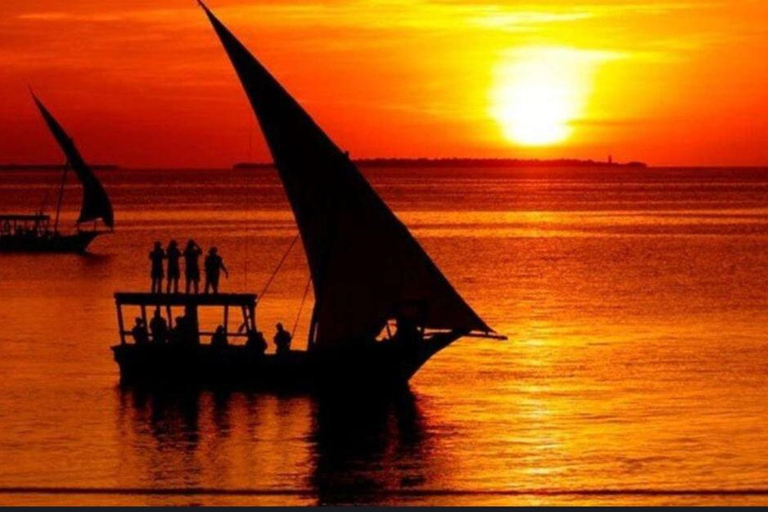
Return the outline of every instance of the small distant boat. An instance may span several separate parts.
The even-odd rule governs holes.
[[[265,356],[242,345],[213,346],[200,344],[197,309],[215,306],[224,309],[222,326],[228,333],[229,308],[242,310],[244,335],[256,329],[256,297],[252,295],[116,294],[122,344],[112,347],[124,381],[187,381],[212,384],[242,382],[269,387],[345,388],[350,391],[385,389],[404,386],[429,358],[463,336],[501,338],[465,302],[409,232],[368,183],[345,152],[340,150],[296,101],[201,2],[233,65],[258,119],[294,213],[308,261],[315,298],[306,350]],[[122,317],[124,306],[138,306],[145,319],[147,308],[165,312],[170,323],[173,308],[184,307],[187,328],[196,339],[178,344],[128,343]]]
[[[51,226],[51,216],[41,212],[33,215],[0,215],[0,252],[76,253],[83,253],[94,239],[101,234],[112,232],[114,227],[114,216],[111,203],[103,186],[94,173],[81,156],[74,143],[59,123],[33,93],[33,99],[52,134],[67,158],[67,164],[63,171],[58,197],[56,213]],[[67,234],[60,232],[59,221],[67,175],[70,170],[74,171],[83,189],[83,195],[80,213],[76,223],[76,232]]]

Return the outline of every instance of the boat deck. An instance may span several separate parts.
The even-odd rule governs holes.
[[[417,340],[394,339],[347,342],[334,347],[274,354],[261,351],[258,343],[232,344],[230,340],[258,335],[255,321],[257,298],[256,294],[198,294],[119,292],[115,294],[120,332],[120,344],[113,346],[114,359],[119,364],[122,382],[127,384],[217,386],[244,386],[274,389],[315,390],[322,388],[392,389],[404,387],[412,375],[433,355],[460,337],[462,332],[431,333]],[[166,339],[155,340],[145,334],[137,345],[135,335],[124,327],[124,307],[139,308],[143,324],[147,325],[148,309],[167,319],[169,329],[174,329],[173,313],[184,308],[183,325],[177,317],[175,333]],[[220,308],[223,312],[221,327],[227,337],[223,344],[202,343],[202,337],[207,334],[200,329],[197,310],[202,307]],[[242,314],[242,323],[238,321],[239,328],[232,333],[228,326],[232,312]]]
[[[246,307],[255,305],[257,298],[256,294],[221,293],[215,294],[158,293],[132,292],[118,292],[113,295],[117,305],[152,306],[227,306]]]

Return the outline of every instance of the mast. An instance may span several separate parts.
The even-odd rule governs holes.
[[[59,189],[55,219],[54,226],[54,233],[58,232],[58,228],[60,213],[62,206],[65,187],[67,176],[69,170],[69,166],[68,162],[65,166],[62,176],[62,178]]]

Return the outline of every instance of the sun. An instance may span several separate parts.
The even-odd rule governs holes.
[[[524,145],[537,146],[554,144],[566,140],[571,133],[571,129],[568,124],[572,109],[567,96],[567,85],[559,82],[532,77],[517,81],[498,91],[501,97],[500,107],[495,114],[507,139]]]
[[[578,50],[545,48],[526,48],[507,55],[496,68],[494,84],[491,91],[491,115],[499,124],[506,139],[514,143],[529,146],[545,146],[560,143],[570,138],[573,132],[572,123],[582,115],[591,86],[591,70],[594,66],[594,60]]]

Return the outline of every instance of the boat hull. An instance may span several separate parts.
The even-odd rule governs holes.
[[[333,350],[294,351],[283,355],[260,355],[243,346],[214,347],[209,345],[185,347],[165,345],[117,345],[112,347],[115,360],[119,366],[122,383],[158,386],[248,387],[278,390],[290,390],[311,392],[342,388],[350,392],[400,389],[406,386],[409,380],[430,357],[457,338],[456,337],[429,340],[406,346],[391,342],[381,342],[346,350]]]
[[[69,235],[56,235],[40,236],[36,235],[32,236],[22,235],[4,235],[0,236],[0,252],[11,253],[85,253],[90,243],[102,232],[94,231],[82,231]]]

